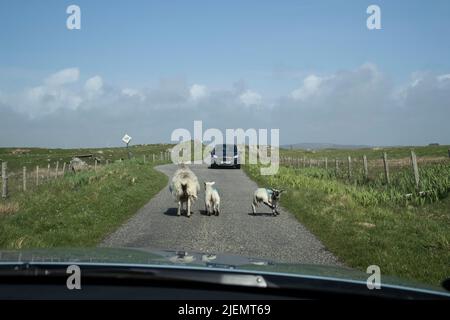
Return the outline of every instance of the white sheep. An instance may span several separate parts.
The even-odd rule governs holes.
[[[190,217],[191,213],[191,206],[197,198],[197,193],[199,192],[200,188],[197,177],[186,165],[182,164],[178,170],[175,173],[171,181],[169,188],[170,191],[178,203],[178,208],[177,215],[180,216],[183,205],[186,203],[187,217]]]
[[[212,186],[216,183],[214,182],[204,182],[205,190],[205,210],[209,217],[211,213],[217,216],[219,215],[220,211],[220,197],[218,191]]]
[[[271,188],[258,188],[254,193],[254,195],[252,203],[252,211],[254,216],[256,213],[256,208],[258,204],[262,202],[270,208],[272,209],[272,213],[275,217],[279,213],[277,209],[280,198],[281,193],[285,191]]]

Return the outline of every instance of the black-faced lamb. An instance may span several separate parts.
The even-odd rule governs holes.
[[[254,193],[252,204],[251,203],[253,215],[257,214],[256,213],[256,208],[259,203],[263,203],[267,206],[272,209],[272,214],[275,216],[279,214],[278,210],[278,206],[281,194],[285,191],[271,188],[258,188]]]

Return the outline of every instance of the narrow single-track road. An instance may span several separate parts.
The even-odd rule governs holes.
[[[271,215],[271,210],[264,206],[259,206],[257,216],[251,215],[251,203],[253,194],[257,186],[242,170],[224,169],[211,169],[203,165],[194,165],[190,167],[198,177],[201,187],[199,198],[193,206],[193,214],[189,219],[185,214],[177,216],[177,206],[167,187],[162,190],[119,229],[104,240],[101,246],[114,247],[136,247],[193,251],[235,254],[250,257],[271,259],[278,262],[333,265],[341,265],[338,261],[321,243],[316,237],[312,234],[290,213],[281,207],[280,214],[275,217]],[[215,186],[221,195],[221,212],[219,216],[207,216],[204,211],[204,190],[203,181],[216,181]],[[170,164],[155,167],[160,171],[171,177],[178,166]]]

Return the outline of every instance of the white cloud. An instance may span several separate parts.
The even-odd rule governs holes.
[[[196,101],[203,98],[207,95],[207,90],[206,86],[197,84],[195,84],[191,86],[189,90],[190,96],[192,100]]]
[[[83,102],[83,95],[67,85],[76,83],[80,76],[78,68],[68,68],[59,71],[51,75],[44,79],[42,84],[34,87],[23,89],[21,92],[9,94],[5,99],[7,104],[14,106],[15,110],[32,118],[41,117],[51,114],[60,109],[75,110],[79,108]],[[95,81],[91,81],[88,87],[93,90],[96,86]]]
[[[255,105],[260,104],[262,100],[262,96],[258,93],[250,90],[247,90],[239,96],[239,98],[240,102],[247,106]]]
[[[71,83],[77,82],[79,78],[79,69],[77,68],[68,68],[59,71],[51,75],[45,80],[45,84],[48,86],[59,86]]]
[[[443,74],[445,75],[441,75],[437,77],[437,80],[443,82],[441,81],[445,81],[450,80],[450,74]]]
[[[85,84],[84,88],[88,97],[92,98],[101,94],[102,94],[103,85],[103,81],[101,77],[97,75],[87,80]]]
[[[106,85],[107,81],[99,76],[93,76],[84,83],[74,84],[79,75],[63,70],[52,75],[33,87],[14,92],[3,90],[0,96],[0,128],[18,128],[13,135],[24,138],[15,142],[25,141],[26,134],[18,130],[19,126],[26,132],[28,128],[18,120],[14,124],[7,120],[8,109],[11,115],[9,119],[20,119],[25,123],[34,124],[36,131],[48,135],[55,131],[52,127],[58,123],[64,123],[61,130],[71,127],[72,133],[78,132],[80,124],[98,126],[103,133],[104,138],[94,137],[99,145],[105,144],[102,139],[108,139],[116,133],[117,128],[130,125],[146,138],[166,140],[170,137],[171,128],[186,127],[194,120],[201,119],[210,127],[225,128],[282,128],[282,136],[290,140],[285,142],[309,141],[370,144],[414,144],[435,141],[446,143],[450,134],[449,128],[442,119],[450,118],[450,74],[443,72],[436,74],[428,72],[415,72],[405,83],[395,84],[372,64],[366,64],[349,70],[342,70],[327,74],[312,73],[301,80],[295,79],[298,89],[276,99],[264,99],[258,92],[247,89],[243,81],[224,89],[211,91],[206,85],[194,84],[189,86],[186,80],[163,80],[159,86],[145,89],[119,88]],[[242,105],[255,106],[264,112],[251,107],[243,109]],[[24,115],[34,117],[29,123]],[[39,135],[28,139],[37,140]]]
[[[61,88],[55,88],[44,86],[39,86],[25,90],[24,94],[18,97],[17,106],[18,110],[28,114],[33,117],[42,116],[52,113],[59,109],[63,108],[71,110],[77,109],[82,104],[82,98],[72,91]]]
[[[320,77],[313,74],[308,76],[303,80],[303,86],[295,90],[291,93],[291,97],[296,100],[305,100],[318,92],[321,84],[324,79]]]
[[[139,100],[143,101],[147,98],[146,97],[143,93],[138,90],[129,88],[126,88],[121,91],[123,95],[130,97],[135,97],[139,98]]]
[[[412,80],[414,81],[411,83],[411,87],[415,87],[420,84],[420,82],[423,80],[419,78],[419,79]]]

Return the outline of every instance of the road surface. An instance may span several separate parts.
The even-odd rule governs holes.
[[[257,186],[242,170],[224,169],[211,169],[203,165],[195,165],[190,167],[198,177],[201,187],[199,198],[193,206],[193,213],[189,219],[185,214],[177,216],[177,206],[167,187],[162,190],[119,229],[104,240],[101,246],[112,247],[143,247],[147,248],[179,250],[234,254],[258,258],[266,258],[279,262],[336,265],[342,265],[321,243],[318,239],[296,220],[292,214],[281,208],[280,215],[273,217],[268,207],[259,205],[256,216],[251,215],[251,202],[253,194]],[[203,181],[216,181],[215,186],[221,195],[221,212],[219,216],[207,216],[204,211],[204,190]],[[171,177],[177,167],[172,164],[155,167],[160,171]]]

